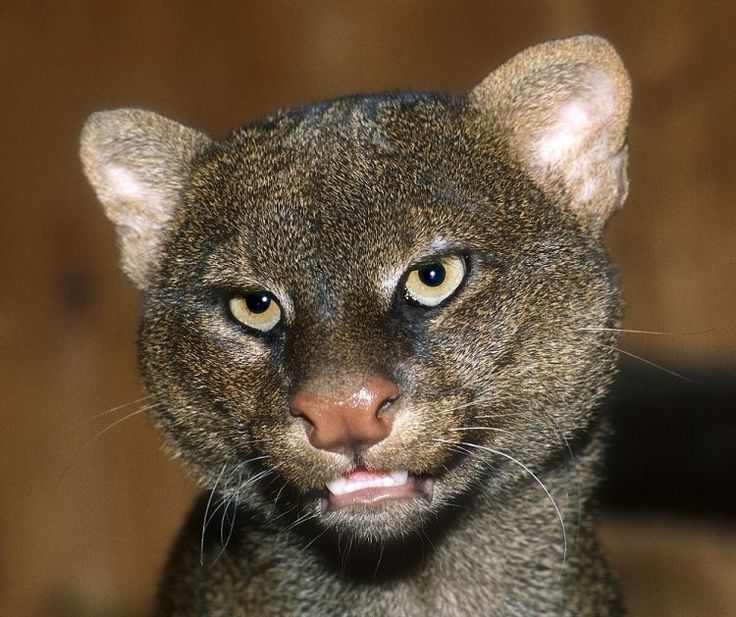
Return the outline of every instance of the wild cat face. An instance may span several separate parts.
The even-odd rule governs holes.
[[[146,383],[157,403],[156,418],[174,449],[204,483],[286,525],[303,519],[365,539],[385,539],[414,530],[478,488],[501,491],[515,476],[498,463],[520,459],[533,468],[559,455],[565,439],[588,426],[590,409],[603,392],[613,359],[607,335],[590,333],[613,324],[617,309],[616,295],[598,237],[604,221],[625,195],[623,136],[629,88],[615,53],[599,39],[581,38],[534,47],[492,74],[465,99],[406,93],[350,98],[282,113],[217,141],[148,112],[124,110],[93,115],[82,139],[86,171],[121,235],[124,269],[145,293],[140,360]]]

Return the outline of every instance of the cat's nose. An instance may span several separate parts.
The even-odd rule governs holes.
[[[391,433],[392,419],[390,408],[399,395],[398,386],[390,380],[380,377],[373,377],[342,399],[338,399],[307,391],[300,391],[293,395],[291,401],[292,413],[305,419],[309,424],[307,432],[310,443],[316,448],[342,453],[365,449],[385,439]]]

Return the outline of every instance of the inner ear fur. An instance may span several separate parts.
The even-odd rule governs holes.
[[[627,157],[625,138],[631,99],[630,80],[621,60],[612,46],[606,40],[593,36],[580,36],[536,45],[520,53],[488,76],[469,95],[471,105],[491,120],[495,131],[500,130],[512,152],[548,195],[557,203],[569,208],[595,232],[600,233],[610,215],[624,203],[628,188],[626,169]]]
[[[209,143],[209,139],[203,134],[152,112],[136,109],[121,109],[94,113],[87,119],[82,134],[80,152],[85,174],[92,185],[109,219],[115,224],[119,239],[123,270],[138,288],[146,289],[160,256],[160,250],[165,234],[181,200],[181,195],[189,178],[191,162]]]

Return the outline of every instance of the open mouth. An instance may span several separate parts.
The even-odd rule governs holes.
[[[419,499],[431,500],[433,483],[431,479],[417,477],[404,470],[373,470],[360,466],[327,483],[328,494],[327,507],[332,510],[354,506],[370,506],[377,507],[388,502],[404,500]]]

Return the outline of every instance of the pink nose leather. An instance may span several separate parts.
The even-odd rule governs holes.
[[[353,450],[366,449],[384,439],[390,434],[392,423],[388,408],[399,395],[398,387],[393,382],[381,377],[374,377],[343,399],[339,400],[304,391],[299,391],[291,397],[292,414],[305,418],[311,426],[307,431],[310,443],[316,448],[343,453]]]

